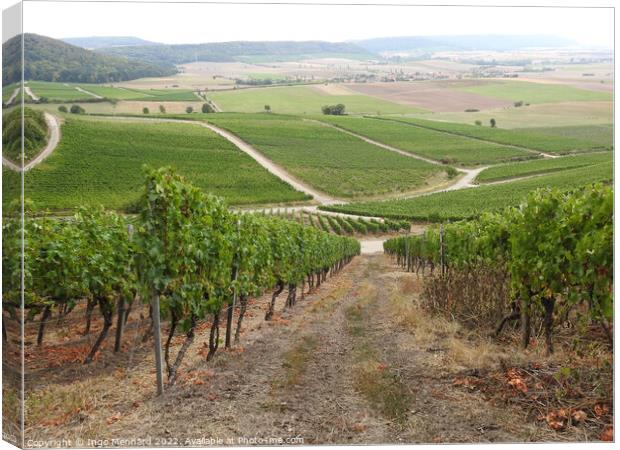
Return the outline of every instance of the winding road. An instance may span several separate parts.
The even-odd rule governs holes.
[[[36,157],[31,160],[23,167],[23,171],[27,171],[31,169],[41,162],[51,154],[57,146],[60,140],[60,127],[58,118],[46,112],[45,111],[44,115],[48,128],[49,136],[45,147]],[[22,171],[21,166],[7,159],[3,155],[2,164],[15,171]]]

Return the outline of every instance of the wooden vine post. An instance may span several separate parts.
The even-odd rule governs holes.
[[[442,223],[440,226],[440,255],[441,275],[445,275],[446,270],[445,269],[445,255],[444,234],[444,227]]]
[[[154,291],[151,298],[152,313],[153,315],[153,330],[155,354],[157,387],[157,396],[162,395],[164,390],[163,371],[161,336],[160,311],[160,304],[159,295]]]
[[[234,311],[236,305],[237,293],[237,289],[236,282],[238,277],[239,265],[239,260],[238,262],[239,255],[237,253],[236,261],[233,262],[233,297],[232,302],[228,309],[227,314],[227,324],[225,342],[225,348],[230,348],[232,341],[232,327]],[[237,229],[237,237],[239,240],[240,234],[240,219],[237,219],[236,223]]]

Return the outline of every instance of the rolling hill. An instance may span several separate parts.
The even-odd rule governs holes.
[[[145,77],[166,76],[177,72],[173,66],[167,66],[132,60],[123,57],[103,55],[48,37],[26,33],[24,37],[24,76],[26,80],[97,83],[128,80]],[[3,85],[18,81],[21,77],[21,38],[17,36],[3,43],[3,72],[2,81]]]
[[[233,42],[209,43],[197,44],[120,46],[101,48],[96,51],[110,55],[121,56],[157,64],[180,64],[197,61],[226,62],[241,61],[245,62],[266,61],[283,61],[309,58],[346,56],[350,58],[372,58],[374,54],[352,43],[337,43],[318,41],[237,41]]]
[[[553,36],[533,35],[529,36],[523,35],[468,35],[458,36],[412,36],[376,38],[352,42],[366,50],[374,53],[395,52],[406,52],[415,51],[422,52],[479,50],[480,51],[507,51],[528,48],[538,48],[545,47],[560,48],[574,45],[573,41],[564,38]]]
[[[93,36],[91,37],[74,37],[61,39],[65,42],[69,44],[87,49],[95,49],[105,47],[130,46],[141,45],[153,45],[158,43],[131,36]]]

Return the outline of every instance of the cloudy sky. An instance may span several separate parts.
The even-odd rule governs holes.
[[[163,43],[193,43],[238,40],[320,40],[339,41],[388,36],[490,34],[548,34],[571,38],[583,46],[613,48],[613,10],[606,8],[583,8],[447,7],[409,6],[263,5],[162,3],[56,2],[26,1],[24,5],[24,30],[57,38],[85,36],[134,36]]]

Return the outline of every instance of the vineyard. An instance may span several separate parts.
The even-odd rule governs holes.
[[[583,151],[604,150],[609,150],[613,148],[613,139],[609,130],[596,133],[595,137],[582,132],[592,128],[582,127],[580,132],[569,132],[576,128],[580,131],[580,127],[568,127],[563,131],[557,128],[544,130],[540,130],[536,128],[523,130],[511,130],[481,126],[408,118],[389,118],[392,120],[421,128],[470,137],[499,144],[512,145],[547,152],[551,152],[560,154]]]
[[[25,310],[30,321],[38,316],[37,346],[44,345],[46,325],[52,316],[65,317],[77,308],[86,310],[85,333],[89,333],[94,312],[97,308],[104,324],[83,362],[90,363],[96,358],[116,320],[115,353],[123,346],[123,329],[129,315],[139,301],[151,302],[152,327],[158,330],[160,316],[169,322],[169,332],[163,349],[169,385],[174,383],[178,369],[198,327],[209,318],[210,326],[208,360],[213,357],[219,346],[220,315],[226,315],[225,347],[229,347],[238,340],[249,298],[271,289],[273,294],[265,319],[272,320],[276,298],[287,289],[287,307],[294,307],[298,286],[303,293],[305,282],[311,290],[342,269],[359,251],[359,243],[353,239],[335,236],[288,221],[251,215],[237,215],[230,212],[221,198],[206,195],[169,169],[148,171],[145,191],[139,203],[140,212],[135,220],[101,209],[81,209],[71,218],[61,221],[46,218],[28,219],[25,225]],[[17,321],[20,302],[20,221],[8,219],[3,224],[3,308]],[[170,346],[176,332],[183,332],[185,339],[174,360],[170,354]],[[9,336],[6,325],[3,331],[5,342],[17,336]],[[233,312],[238,308],[237,324],[233,325]]]
[[[574,426],[587,417],[600,417],[600,405],[592,409],[598,397],[608,397],[609,361],[605,362],[613,343],[613,193],[610,187],[595,185],[570,193],[552,189],[542,189],[531,193],[519,207],[509,208],[497,213],[488,213],[475,220],[458,222],[427,229],[423,234],[397,237],[384,242],[385,252],[393,257],[401,268],[425,277],[421,296],[426,308],[451,320],[455,320],[472,329],[485,330],[497,340],[506,329],[513,336],[507,342],[518,342],[522,349],[527,349],[542,338],[548,356],[557,348],[554,337],[560,334],[562,346],[568,352],[563,375],[557,375],[555,381],[566,387],[558,398],[532,396],[534,409],[546,406],[541,418],[553,429],[562,430],[572,422]],[[539,364],[530,366],[534,371],[515,369],[508,370],[509,384],[528,395],[527,381],[536,380]],[[597,358],[597,371],[593,371],[589,357]],[[476,387],[478,382],[467,379],[458,381]],[[586,367],[576,361],[584,355]],[[559,403],[561,410],[552,411]],[[537,382],[542,387],[544,377]]]
[[[447,164],[470,166],[534,158],[538,155],[520,149],[490,142],[474,141],[465,137],[447,134],[435,130],[412,126],[399,122],[401,119],[396,120],[353,117],[333,117],[328,119],[320,118],[332,124],[388,145]]]
[[[145,163],[155,167],[173,165],[188,177],[191,182],[213,194],[223,196],[229,204],[272,203],[306,200],[307,196],[270,174],[253,160],[234,146],[206,128],[190,124],[142,123],[70,117],[66,119],[62,129],[63,136],[58,148],[37,170],[29,171],[24,178],[28,189],[27,197],[34,202],[36,210],[65,210],[81,206],[103,206],[116,209],[130,209],[137,200],[142,182],[141,167]],[[10,198],[19,193],[19,174],[6,169],[3,174],[4,204],[10,203]],[[109,142],[117,142],[113,147]]]
[[[402,192],[425,186],[429,179],[440,174],[444,169],[429,163],[389,152],[331,128],[295,117],[272,114],[217,114],[206,117],[208,121],[232,132],[254,146],[272,161],[284,167],[293,175],[322,191],[337,197],[351,198]]]
[[[473,218],[485,212],[499,211],[507,206],[516,206],[524,200],[530,192],[538,188],[545,187],[556,188],[562,190],[572,190],[596,182],[608,182],[613,179],[613,164],[608,162],[563,171],[515,181],[503,184],[491,185],[452,191],[435,193],[406,199],[355,203],[344,205],[320,206],[324,210],[369,216],[386,217],[394,219],[405,219],[435,222],[446,220],[456,220]]]
[[[528,161],[491,167],[484,170],[477,176],[476,181],[481,183],[485,183],[515,178],[542,174],[605,163],[612,161],[613,155],[611,152],[602,152],[598,153],[592,153],[580,154],[568,157],[544,159]]]
[[[379,235],[393,232],[408,231],[411,226],[410,222],[406,220],[389,220],[367,219],[360,217],[355,218],[339,215],[316,214],[301,210],[283,210],[285,211],[269,209],[262,213],[271,216],[275,215],[280,218],[296,222],[305,225],[312,226],[321,230],[339,235],[352,235],[356,236]]]

